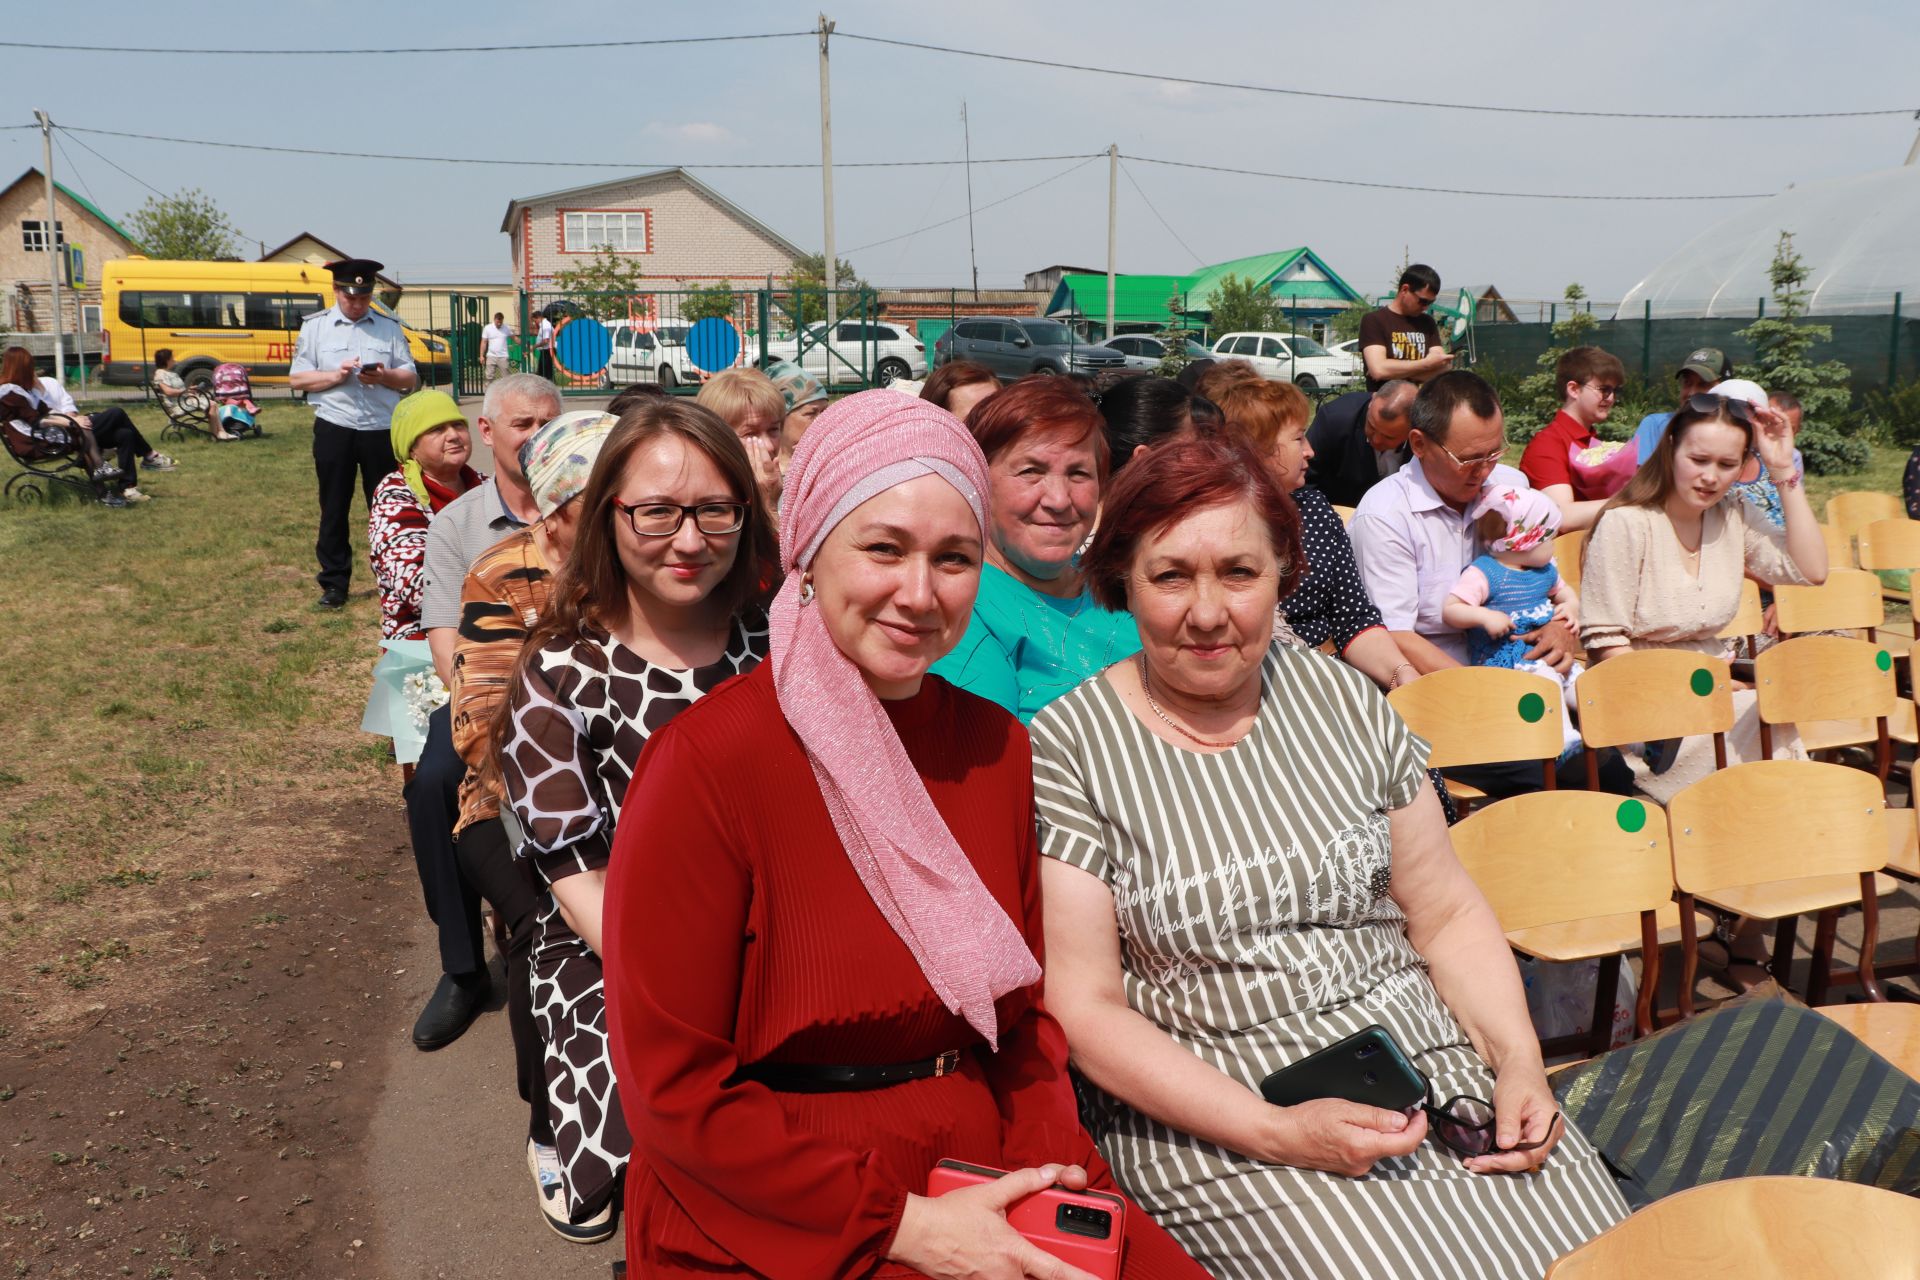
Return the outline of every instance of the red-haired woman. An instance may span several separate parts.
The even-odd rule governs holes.
[[[551,587],[546,607],[526,640],[496,736],[508,802],[526,837],[518,852],[532,859],[551,894],[537,922],[532,955],[533,1013],[546,1046],[546,1074],[555,1146],[529,1142],[528,1159],[549,1224],[565,1238],[591,1243],[612,1233],[611,1207],[633,1145],[615,1093],[604,1014],[602,916],[615,825],[648,736],[723,681],[755,667],[768,651],[767,615],[753,602],[774,549],[771,519],[762,503],[746,448],[730,426],[707,407],[662,397],[627,410],[602,447],[579,503],[574,545]]]
[[[1625,1216],[1626,1207],[1599,1161],[1558,1116],[1511,953],[1490,908],[1454,856],[1426,771],[1427,750],[1362,674],[1313,650],[1272,643],[1275,606],[1303,572],[1298,516],[1266,459],[1230,436],[1173,441],[1116,482],[1085,564],[1091,591],[1104,606],[1131,610],[1143,649],[1051,703],[1031,724],[1045,912],[1047,1005],[1066,1029],[1074,1061],[1110,1110],[1102,1147],[1118,1181],[1220,1280],[1277,1276],[1415,1275],[1538,1276],[1553,1259]],[[1285,1108],[1267,1104],[1258,1088],[1268,1074],[1378,1023],[1431,1082],[1430,1106],[1409,1114],[1324,1098]]]
[[[937,367],[922,385],[919,394],[920,398],[948,411],[964,423],[973,407],[1002,389],[1002,383],[990,368],[974,361],[958,360]]]
[[[1133,621],[1124,613],[1104,609],[1087,593],[1075,556],[1092,532],[1108,470],[1107,444],[1099,412],[1087,396],[1062,378],[1032,376],[984,399],[967,415],[967,427],[988,459],[991,482],[989,535],[979,589],[969,627],[956,649],[932,668],[935,674],[1008,710],[1025,723],[1044,705],[1092,674],[1139,649]]]

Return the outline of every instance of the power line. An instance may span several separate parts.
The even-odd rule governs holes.
[[[53,141],[68,169],[74,173],[76,179],[85,191],[89,201],[97,206],[99,202],[77,165],[66,150],[63,142],[56,131],[53,136]]]
[[[426,163],[557,168],[594,168],[623,170],[685,168],[743,170],[818,170],[819,162],[719,163],[673,164],[620,161],[579,161],[419,155],[229,142],[64,125],[59,127],[69,132],[215,148],[285,154]],[[866,162],[836,162],[836,168],[892,168],[957,166],[964,162],[955,158]],[[974,164],[1011,164],[1049,162],[1087,158],[1104,152],[991,158],[975,160]]]
[[[75,143],[106,164],[137,184],[163,200],[171,199],[170,194],[153,185],[120,165],[88,144],[81,138],[75,137]],[[241,228],[233,227],[234,234],[243,240],[258,238],[247,235]],[[60,133],[69,131],[66,126],[55,125],[56,141]]]
[[[1750,200],[1766,198],[1773,193],[1725,193],[1674,195],[1633,195],[1527,192],[1438,187],[1328,178],[1162,159],[1134,155],[1127,158],[1140,163],[1219,173],[1270,178],[1290,181],[1379,190],[1511,199],[1571,201],[1633,202]]]
[[[1209,88],[1356,103],[1443,110],[1566,117],[1651,120],[1802,120],[1914,115],[1915,107],[1845,111],[1753,113],[1680,113],[1603,111],[1520,107],[1389,98],[1239,82],[1220,81],[1048,60],[854,33],[838,27],[833,34],[838,38],[938,53],[1125,78]]]
[[[1204,265],[1204,260],[1179,235],[1165,217],[1160,213],[1123,160],[1120,167],[1130,183],[1163,227],[1189,255],[1196,265]]]
[[[975,213],[1003,204],[1059,180],[1085,167],[1094,160],[1105,157],[1105,152],[1089,155],[1079,163],[1050,177],[987,204],[978,206],[974,209]],[[964,212],[953,217],[920,227],[910,232],[846,250],[845,254],[849,255],[916,236],[926,231],[939,228],[966,219],[969,215]]]
[[[270,56],[293,57],[422,55],[461,53],[514,53],[702,44],[815,36],[817,31],[801,31],[629,40],[604,40],[526,44],[360,48],[290,48],[214,49],[202,47],[103,46],[0,41],[0,47],[62,53],[98,53],[177,56]]]

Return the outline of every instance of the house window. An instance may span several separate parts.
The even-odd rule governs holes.
[[[21,222],[24,252],[47,252],[47,246],[44,220],[24,220]],[[54,233],[59,246],[65,247],[64,224],[57,220],[54,224]]]
[[[83,304],[81,308],[81,328],[84,333],[99,333],[102,328],[102,304]]]
[[[562,251],[572,253],[591,253],[604,245],[619,253],[642,253],[648,250],[648,214],[644,211],[581,211],[563,213],[564,242]]]

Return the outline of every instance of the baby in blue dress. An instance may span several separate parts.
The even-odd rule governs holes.
[[[1583,669],[1577,662],[1564,678],[1546,663],[1525,657],[1531,645],[1520,637],[1559,617],[1578,630],[1577,596],[1561,578],[1553,559],[1554,539],[1561,523],[1561,510],[1551,498],[1531,488],[1499,485],[1488,488],[1469,513],[1485,551],[1463,571],[1443,605],[1442,616],[1448,625],[1466,633],[1472,665],[1518,669],[1545,676],[1561,685],[1564,747],[1569,751],[1581,744],[1568,710],[1574,703],[1574,682]]]

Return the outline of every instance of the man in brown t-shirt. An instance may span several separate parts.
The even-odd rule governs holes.
[[[1364,317],[1359,332],[1359,344],[1365,368],[1367,387],[1371,392],[1388,380],[1401,379],[1420,384],[1449,369],[1453,356],[1442,349],[1439,327],[1427,313],[1439,294],[1440,278],[1433,268],[1424,264],[1411,264],[1401,275],[1394,300]]]

